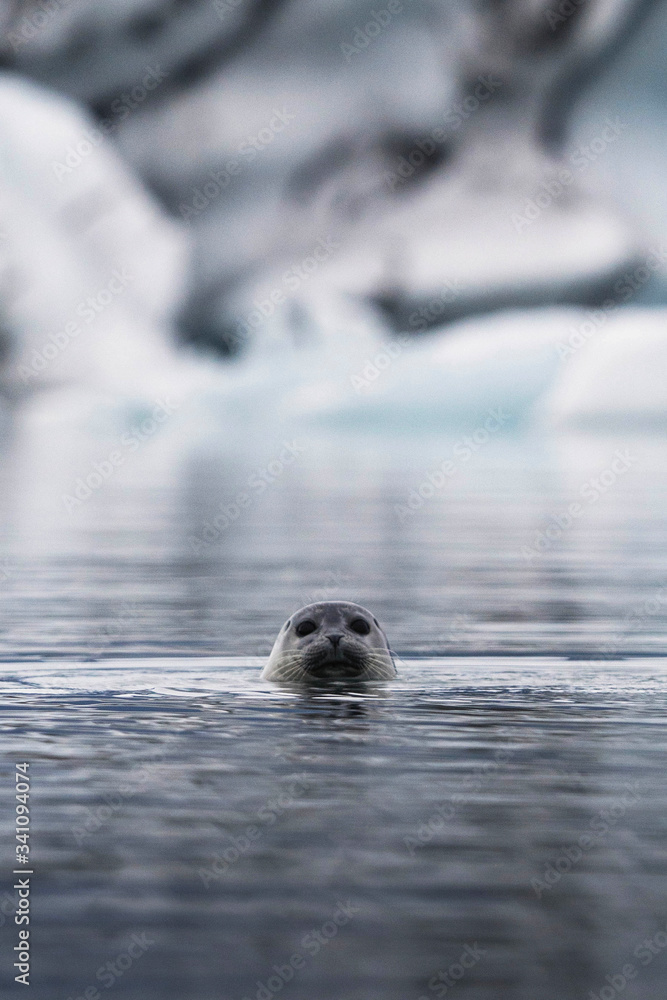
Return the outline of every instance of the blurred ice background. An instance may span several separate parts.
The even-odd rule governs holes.
[[[665,288],[664,103],[663,44],[667,28],[665,5],[639,0],[533,0],[368,3],[237,0],[183,3],[135,0],[110,5],[39,0],[2,4],[4,71],[0,85],[3,374],[7,398],[69,383],[117,396],[153,396],[178,384],[194,395],[270,394],[287,409],[359,419],[427,408],[437,423],[505,397],[557,422],[622,418],[661,420],[665,411],[663,330]],[[375,356],[389,343],[396,350],[388,374],[378,378]],[[229,361],[211,367],[204,355]],[[524,365],[534,372],[527,388]]]

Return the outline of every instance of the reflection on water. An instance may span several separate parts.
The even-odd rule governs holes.
[[[0,484],[0,597],[4,610],[0,657],[192,654],[267,655],[279,626],[293,609],[319,599],[351,599],[371,608],[380,619],[395,650],[402,654],[519,653],[615,656],[664,652],[667,603],[666,445],[662,437],[493,437],[474,451],[461,444],[474,428],[415,440],[408,434],[392,442],[378,436],[274,433],[235,449],[217,432],[192,444],[193,427],[174,423],[128,454],[106,479],[95,473],[122,439],[123,427],[76,438],[69,433],[14,432],[5,442]],[[77,505],[66,504],[85,480],[97,485]],[[284,442],[296,447],[295,458],[286,454]]]
[[[576,998],[601,989],[630,962],[637,972],[624,995],[651,998],[664,996],[664,955],[647,962],[641,944],[664,930],[667,865],[664,851],[667,661],[657,658],[610,662],[462,657],[403,661],[398,682],[351,696],[287,692],[259,682],[257,665],[238,660],[118,661],[96,665],[61,663],[35,668],[29,688],[24,687],[26,665],[9,665],[3,682],[2,747],[8,761],[19,752],[31,761],[34,825],[34,996],[80,996],[91,983],[106,991],[97,973],[125,953],[134,936],[149,943],[112,987],[120,997],[195,998],[290,996],[403,999],[452,995],[475,998]],[[11,844],[10,810],[3,810],[2,844]],[[10,788],[11,768],[4,766],[2,788]],[[14,932],[8,923],[2,933],[7,945]]]
[[[622,992],[624,998],[663,998],[667,950],[641,951],[644,939],[659,940],[667,922],[664,842],[667,664],[664,655],[667,567],[664,443],[657,438],[504,438],[461,457],[461,435],[421,440],[302,435],[297,459],[280,467],[283,437],[260,440],[243,452],[187,433],[161,434],[131,454],[70,513],[62,500],[110,454],[121,431],[102,426],[85,440],[26,432],[8,432],[0,476],[2,714],[3,804],[17,754],[32,763],[33,800],[34,999],[83,996],[89,987],[131,998],[408,1000],[446,996],[558,1000]],[[348,694],[287,691],[259,682],[260,666],[280,625],[294,607],[326,597],[356,599],[377,613],[398,656],[399,679],[390,685]],[[11,812],[2,808],[3,871],[10,872]],[[1,916],[5,974],[15,928]]]

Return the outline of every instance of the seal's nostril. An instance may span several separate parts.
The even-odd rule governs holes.
[[[331,633],[326,636],[331,642],[335,646],[333,647],[337,646],[340,641],[343,635],[339,633]]]

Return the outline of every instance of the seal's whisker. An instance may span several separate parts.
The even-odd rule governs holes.
[[[294,663],[287,665],[285,671],[281,672],[282,679],[290,680],[294,679],[303,673],[302,669],[298,663],[294,661]]]

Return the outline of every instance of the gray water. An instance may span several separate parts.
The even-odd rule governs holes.
[[[14,762],[30,761],[32,825],[32,986],[34,1000],[100,995],[197,1000],[269,997],[410,1000],[422,997],[521,998],[663,998],[667,973],[666,751],[667,741],[665,446],[660,437],[512,437],[491,441],[463,460],[459,434],[412,439],[407,430],[391,444],[379,436],[306,435],[302,454],[209,543],[199,546],[206,525],[281,451],[281,440],[259,440],[236,453],[213,436],[197,446],[153,440],[70,514],[61,495],[109,451],[106,430],[88,448],[7,433],[0,484],[3,554],[1,845],[4,893],[12,884]],[[308,600],[342,597],[362,601],[381,619],[399,661],[396,683],[353,690],[287,691],[258,680],[262,660],[286,615]],[[396,511],[445,460],[455,461],[452,477],[410,515]],[[12,990],[10,953],[16,938],[10,896],[2,898],[1,964]],[[591,501],[591,476],[610,484]],[[606,475],[620,449],[627,468]],[[133,934],[135,958],[121,970]],[[564,528],[569,504],[582,508]]]

